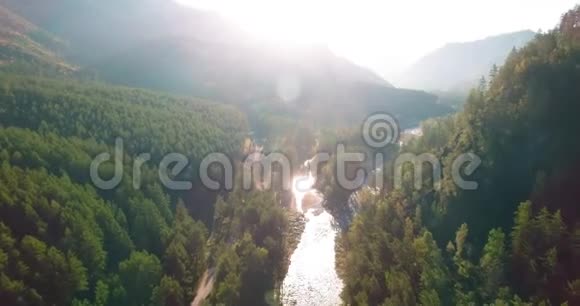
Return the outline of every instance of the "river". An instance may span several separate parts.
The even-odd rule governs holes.
[[[335,270],[335,240],[337,236],[338,230],[333,218],[322,206],[324,199],[320,193],[312,188],[315,179],[309,175],[296,177],[293,184],[293,192],[296,203],[296,208],[299,212],[303,212],[306,220],[305,228],[296,249],[291,256],[289,270],[282,284],[281,295],[283,305],[309,306],[314,305],[341,305],[340,294],[344,285]]]

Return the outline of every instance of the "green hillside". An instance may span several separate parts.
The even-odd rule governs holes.
[[[178,197],[194,200],[187,207],[199,216],[203,214],[203,199],[165,190],[157,179],[157,166],[163,153],[177,152],[186,155],[192,163],[183,178],[193,178],[192,171],[207,152],[238,152],[247,131],[245,117],[233,108],[204,101],[176,97],[139,90],[75,81],[59,81],[1,74],[0,105],[0,276],[0,297],[4,303],[12,305],[81,305],[137,305],[165,299],[169,285],[178,292],[173,297],[182,301],[192,299],[195,282],[205,268],[207,230],[203,223],[192,220],[188,211]],[[116,137],[124,139],[124,175],[119,187],[113,190],[99,190],[92,185],[88,170],[91,162],[99,153],[112,152]],[[133,162],[139,153],[151,153],[152,160],[144,166],[140,190],[132,187]],[[112,167],[104,165],[101,170],[104,178],[112,174]]]
[[[58,55],[65,47],[65,43],[54,36],[36,26],[5,8],[0,5],[0,69],[7,71],[22,71],[27,70],[33,72],[52,71],[62,73],[71,73],[75,68]]]
[[[472,90],[463,111],[452,117],[424,123],[423,135],[404,148],[405,152],[435,154],[442,163],[444,176],[439,190],[426,170],[421,190],[414,190],[412,176],[404,176],[403,188],[390,191],[386,196],[368,195],[359,214],[342,240],[345,251],[338,259],[343,267],[346,287],[343,292],[344,303],[357,305],[577,305],[580,301],[580,262],[578,210],[578,178],[580,143],[576,133],[580,128],[576,115],[580,109],[580,72],[578,68],[580,63],[580,7],[565,14],[559,28],[538,36],[521,49],[511,52],[505,64],[491,80]],[[482,164],[475,172],[464,176],[480,184],[475,190],[460,188],[452,177],[453,162],[462,153],[471,153],[481,157]]]

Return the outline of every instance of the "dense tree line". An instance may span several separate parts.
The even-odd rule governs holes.
[[[164,154],[175,152],[183,153],[193,160],[198,160],[210,152],[237,152],[245,129],[245,117],[231,107],[209,102],[154,93],[140,90],[73,81],[67,82],[8,75],[1,77],[2,87],[0,93],[3,110],[0,119],[3,125],[21,127],[44,131],[51,131],[65,137],[77,137],[112,144],[117,136],[125,140],[127,153],[134,154],[148,152],[157,160]]]
[[[565,270],[573,263],[561,261],[564,256],[578,256],[575,246],[577,242],[577,229],[565,225],[559,211],[551,212],[545,208],[536,213],[532,211],[532,202],[521,203],[513,218],[513,229],[507,233],[501,228],[491,229],[484,245],[479,247],[472,237],[466,222],[460,226],[455,235],[444,248],[440,246],[431,233],[422,223],[421,208],[400,193],[394,191],[385,198],[374,195],[366,196],[362,204],[363,208],[344,237],[342,242],[347,251],[345,257],[341,259],[345,284],[343,295],[344,303],[356,305],[527,305],[542,303],[559,304],[567,300],[571,305],[578,299],[578,282],[574,277],[574,272]]]
[[[51,80],[5,74],[1,77],[0,102],[0,293],[3,302],[13,305],[181,305],[191,303],[197,281],[206,269],[208,230],[202,222],[194,220],[180,198],[187,196],[164,189],[158,179],[158,162],[163,155],[174,151],[184,154],[191,160],[192,168],[209,152],[237,153],[247,127],[245,117],[233,108],[205,101],[176,97],[145,91],[70,80]],[[112,153],[116,137],[124,139],[123,178],[120,185],[111,191],[94,188],[89,175],[89,166],[95,156],[105,152]],[[138,153],[151,153],[153,162],[143,165],[140,189],[134,189],[132,185],[133,162]],[[101,170],[103,178],[113,173],[112,164],[104,164]]]
[[[287,213],[278,202],[274,193],[253,191],[248,193],[237,189],[225,199],[219,199],[216,204],[215,225],[211,241],[216,267],[216,281],[210,301],[213,304],[238,305],[267,305],[267,301],[275,301],[275,290],[280,284],[286,272],[285,259],[287,248],[285,235],[288,225]]]
[[[428,122],[423,125],[424,135],[402,148],[403,152],[432,153],[440,158],[445,176],[439,189],[427,182],[420,191],[412,189],[412,176],[405,176],[404,188],[388,192],[387,196],[371,194],[363,198],[361,211],[342,240],[346,250],[343,259],[345,286],[343,298],[348,305],[525,305],[577,305],[580,301],[580,260],[578,214],[578,174],[580,143],[576,134],[580,127],[576,116],[580,109],[580,76],[579,7],[563,15],[561,26],[545,34],[540,34],[528,45],[511,53],[503,67],[491,71],[469,95],[464,111],[452,117]],[[451,166],[457,155],[469,152],[476,153],[484,162],[470,178],[480,183],[478,190],[462,190],[452,182]]]

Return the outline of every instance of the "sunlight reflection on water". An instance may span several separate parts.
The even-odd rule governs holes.
[[[307,306],[314,305],[341,305],[340,295],[343,285],[335,270],[335,241],[337,230],[333,223],[333,217],[323,209],[322,204],[323,199],[315,190],[295,192],[297,210],[302,210],[302,201],[305,195],[318,197],[317,203],[305,213],[306,224],[299,243],[291,258],[290,267],[282,285],[282,304],[287,305]],[[308,177],[305,182],[310,182]]]

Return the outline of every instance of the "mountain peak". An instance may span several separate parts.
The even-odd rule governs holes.
[[[535,32],[528,30],[514,32],[491,36],[475,41],[449,43],[425,56],[412,65],[397,81],[397,85],[428,90],[451,90],[464,87],[469,87],[473,84],[483,75],[487,75],[492,64],[501,65],[511,50],[523,46],[535,36]]]

